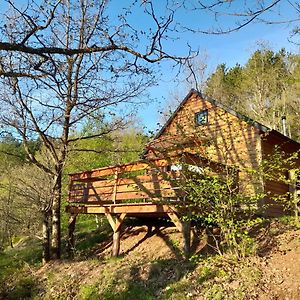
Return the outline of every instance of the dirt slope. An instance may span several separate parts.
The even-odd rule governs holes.
[[[294,230],[290,231],[285,231],[272,238],[273,247],[266,253],[262,257],[260,261],[260,267],[262,271],[262,278],[259,286],[261,291],[260,298],[258,299],[300,299],[300,230]]]
[[[110,258],[110,241],[97,245],[92,251],[93,255],[84,259],[77,256],[74,260],[65,260],[48,264],[38,269],[28,266],[26,276],[16,276],[5,283],[5,287],[0,294],[1,299],[95,299],[108,300],[193,299],[219,299],[300,300],[300,230],[275,221],[257,235],[257,254],[241,259],[226,255],[222,256],[196,256],[190,261],[184,261],[181,251],[182,247],[181,235],[172,228],[167,228],[147,233],[147,227],[138,227],[125,231],[122,237],[121,248],[121,257],[116,259]],[[207,239],[194,239],[193,248],[196,253],[203,254],[207,248]],[[31,295],[22,297],[15,295]]]
[[[145,227],[132,229],[123,235],[121,246],[121,259],[109,259],[110,250],[107,244],[98,246],[98,259],[93,260],[53,263],[41,268],[35,275],[48,285],[48,290],[44,292],[43,299],[55,299],[59,295],[66,299],[233,299],[282,299],[296,300],[300,299],[300,230],[284,228],[275,221],[261,240],[258,255],[239,261],[230,261],[226,257],[207,263],[202,262],[192,265],[183,261],[181,254],[181,236],[173,229],[167,229],[148,235]],[[199,243],[195,247],[199,250],[204,247],[205,243]],[[84,293],[86,287],[88,291]]]

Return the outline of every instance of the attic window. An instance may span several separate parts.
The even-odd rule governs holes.
[[[208,110],[206,109],[207,110],[203,110],[199,112],[195,113],[195,124],[198,125],[207,125],[208,121]]]

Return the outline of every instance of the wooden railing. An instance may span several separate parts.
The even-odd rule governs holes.
[[[122,203],[151,202],[164,199],[169,200],[175,200],[183,196],[184,193],[180,187],[181,177],[180,171],[171,171],[171,166],[176,164],[176,160],[166,159],[155,159],[147,161],[139,161],[132,163],[121,165],[102,168],[97,169],[80,173],[70,174],[69,198],[69,202],[78,203],[98,204],[103,205],[113,203]]]

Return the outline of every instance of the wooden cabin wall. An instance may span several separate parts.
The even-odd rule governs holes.
[[[275,149],[282,151],[288,156],[300,149],[300,145],[293,141],[288,139],[281,135],[277,133],[268,133],[261,137],[262,155],[262,159],[265,160],[269,159],[274,154]],[[286,195],[289,191],[289,185],[281,181],[277,180],[266,180],[264,183],[264,189],[265,193],[271,193],[271,196]],[[277,217],[282,215],[287,212],[285,212],[283,206],[271,199],[266,197],[263,202],[263,204],[267,205],[266,215],[271,216]],[[300,156],[296,162],[296,166],[300,168]],[[282,175],[288,176],[288,174],[284,174]]]
[[[258,129],[235,116],[214,105],[210,102],[204,100],[198,95],[193,94],[185,103],[177,113],[171,122],[157,139],[155,144],[162,145],[164,140],[170,140],[170,137],[176,137],[175,141],[180,145],[178,137],[184,139],[193,137],[195,143],[186,150],[192,150],[200,155],[212,160],[228,165],[235,165],[242,171],[240,174],[240,189],[246,194],[252,194],[258,191],[262,191],[263,186],[261,180],[250,178],[248,174],[242,169],[256,169],[261,161],[261,154],[260,133]],[[207,109],[208,111],[208,125],[195,125],[195,113]],[[147,152],[149,157],[158,156],[161,154],[158,146],[158,149]]]

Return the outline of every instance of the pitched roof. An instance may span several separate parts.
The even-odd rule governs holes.
[[[232,109],[212,98],[204,95],[201,92],[194,89],[191,89],[190,91],[179,105],[166,122],[163,126],[157,133],[152,140],[154,140],[158,138],[162,135],[165,130],[173,120],[178,112],[185,104],[192,95],[194,95],[198,96],[204,100],[209,102],[215,106],[216,106],[245,122],[258,129],[263,133],[271,132],[285,139],[293,142],[298,144],[300,147],[300,144],[279,132],[264,125]],[[147,154],[147,149],[146,151],[145,150],[143,154]]]

